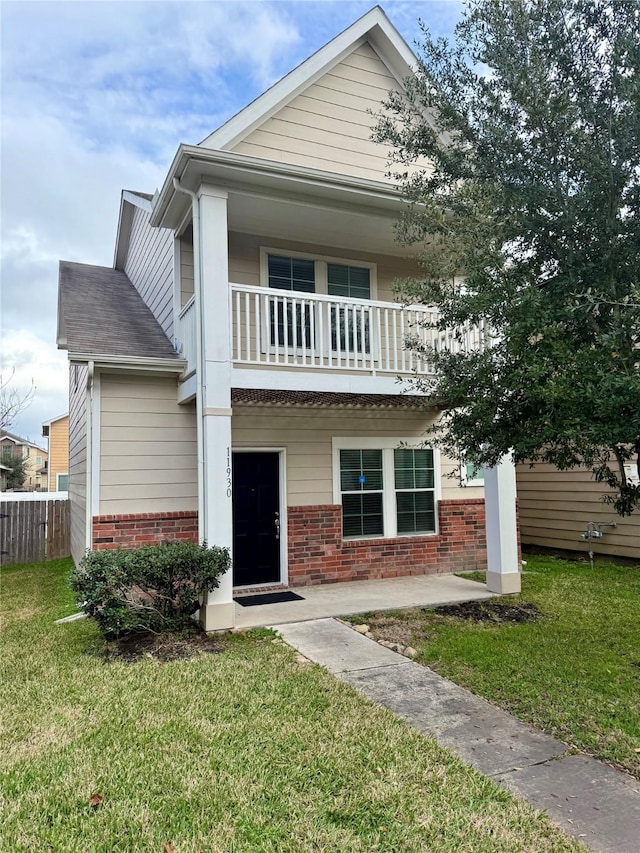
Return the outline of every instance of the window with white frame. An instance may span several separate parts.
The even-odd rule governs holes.
[[[462,484],[468,486],[480,486],[484,485],[484,473],[483,466],[475,463],[468,459],[463,458],[461,462],[462,478]]]
[[[344,538],[381,537],[430,534],[437,532],[437,518],[436,514],[439,478],[437,470],[438,460],[433,449],[420,446],[408,446],[412,440],[390,438],[337,438],[333,438],[334,471],[334,500],[342,506],[343,518],[343,534]]]
[[[377,287],[375,264],[278,250],[261,247],[261,283],[275,289],[306,293],[315,293],[338,297],[339,304],[331,306],[329,323],[331,328],[331,347],[333,351],[370,353],[370,309],[360,303],[374,298]],[[314,309],[310,302],[284,303],[274,298],[269,322],[271,346],[309,348],[313,337]]]
[[[56,491],[67,491],[69,486],[69,477],[68,473],[58,473],[56,476]]]

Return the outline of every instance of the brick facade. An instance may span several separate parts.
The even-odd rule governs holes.
[[[439,523],[437,535],[419,536],[404,536],[388,539],[342,540],[342,510],[340,505],[288,507],[288,561],[290,585],[307,585],[333,582],[486,569],[485,511],[483,499],[441,500],[438,505]],[[196,511],[94,516],[92,546],[94,550],[129,548],[175,540],[198,541],[198,520]]]
[[[93,517],[92,542],[92,550],[109,550],[119,548],[132,548],[152,544],[160,544],[166,541],[198,541],[198,515],[196,511],[108,515]]]
[[[438,534],[426,536],[404,536],[388,539],[342,540],[342,514],[340,505],[288,507],[288,549],[289,583],[294,586],[357,580],[486,569],[486,545],[484,499],[441,500],[438,507],[439,519]]]

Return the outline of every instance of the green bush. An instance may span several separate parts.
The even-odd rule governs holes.
[[[95,619],[104,635],[109,638],[135,631],[161,632],[180,628],[190,623],[204,592],[218,587],[219,577],[230,568],[229,549],[185,542],[169,542],[165,544],[145,546],[137,549],[88,552],[72,574],[71,585],[81,610]]]

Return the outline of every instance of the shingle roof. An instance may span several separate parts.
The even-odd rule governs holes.
[[[6,438],[12,441],[16,444],[24,445],[28,445],[44,452],[44,449],[30,440],[22,437],[9,431],[4,429],[0,429],[0,441]]]
[[[328,406],[346,408],[404,408],[417,409],[428,405],[427,399],[423,396],[402,394],[393,395],[295,391],[283,390],[253,389],[241,389],[233,388],[232,393],[232,404],[291,406],[324,407]]]
[[[61,261],[59,271],[60,310],[63,318],[68,350],[73,353],[83,353],[104,356],[165,358],[171,360],[179,358],[172,345],[150,310],[124,272],[111,268]]]

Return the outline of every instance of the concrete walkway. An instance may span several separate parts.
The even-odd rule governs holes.
[[[491,598],[493,594],[487,590],[485,585],[449,574],[440,574],[365,581],[347,582],[292,588],[303,600],[245,607],[235,603],[235,623],[237,628],[259,627],[276,623],[297,622],[331,616],[342,616],[384,609],[401,609],[411,607],[436,606],[458,602]]]
[[[334,619],[319,619],[300,623],[272,624],[285,641],[311,660],[322,665],[374,701],[392,710],[424,734],[434,736],[441,745],[449,748],[463,760],[544,812],[569,834],[599,853],[638,853],[640,849],[640,782],[586,755],[568,755],[566,744],[533,728],[426,668],[380,645]]]

